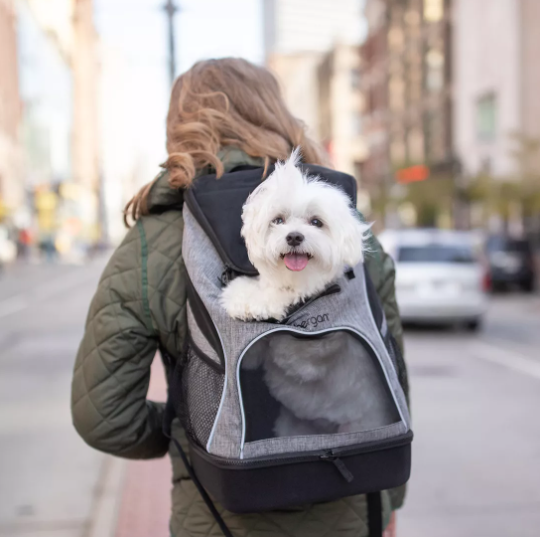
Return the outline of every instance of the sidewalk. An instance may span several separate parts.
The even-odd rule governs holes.
[[[124,484],[120,502],[115,537],[169,537],[169,520],[171,505],[170,493],[172,476],[170,458],[167,456],[160,459],[145,461],[128,461],[125,469]],[[157,356],[153,363],[148,398],[155,401],[166,401],[167,388],[163,365]]]

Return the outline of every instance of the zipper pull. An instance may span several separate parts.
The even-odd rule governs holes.
[[[323,460],[332,463],[337,469],[345,480],[349,483],[354,480],[354,476],[344,463],[343,460],[336,456],[331,452],[327,452],[329,453],[319,456]]]

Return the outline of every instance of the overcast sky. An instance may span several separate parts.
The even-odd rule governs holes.
[[[167,57],[168,39],[166,17],[162,7],[165,0],[96,0],[96,23],[104,48],[104,54],[114,55],[116,64],[121,68],[126,93],[125,110],[119,116],[128,118],[127,130],[132,134],[136,158],[151,176],[164,159],[165,127],[164,123],[169,97]],[[255,62],[261,62],[263,57],[261,0],[176,0],[181,9],[175,20],[177,60],[177,73],[183,72],[199,59],[228,56],[241,56]]]

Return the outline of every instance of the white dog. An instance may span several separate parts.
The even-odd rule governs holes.
[[[369,227],[359,219],[346,194],[338,188],[314,177],[305,176],[298,167],[299,149],[295,149],[287,162],[276,164],[275,170],[249,197],[243,208],[243,225],[241,233],[245,240],[250,261],[260,273],[258,277],[239,276],[223,290],[221,304],[232,317],[243,320],[283,319],[290,307],[322,291],[334,280],[343,273],[345,266],[354,266],[363,259],[363,239]]]

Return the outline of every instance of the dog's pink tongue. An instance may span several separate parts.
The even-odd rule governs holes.
[[[309,258],[307,254],[298,254],[292,253],[284,255],[284,262],[286,266],[289,270],[296,271],[301,271],[306,268],[309,261]]]

